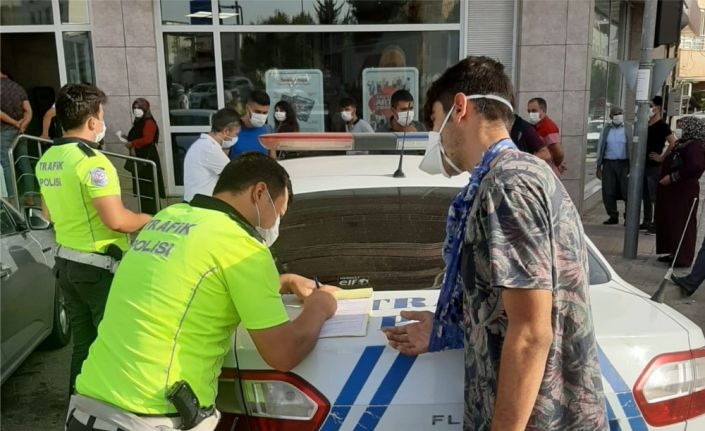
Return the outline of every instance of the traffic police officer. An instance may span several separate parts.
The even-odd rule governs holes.
[[[269,248],[277,237],[279,220],[286,213],[289,198],[287,173],[276,161],[258,153],[248,153],[237,158],[225,167],[215,187],[214,196],[196,195],[190,203],[175,204],[159,212],[142,230],[125,256],[116,275],[99,333],[79,376],[69,409],[67,431],[128,429],[132,431],[186,429],[213,430],[220,416],[214,408],[218,378],[224,358],[232,346],[232,335],[240,323],[247,329],[262,358],[275,369],[287,372],[302,361],[315,345],[322,325],[336,311],[336,301],[327,288],[294,291],[305,297],[302,313],[291,322],[279,294],[293,286],[279,276]],[[179,394],[188,394],[184,404],[201,407],[201,423],[196,426],[175,416]],[[295,280],[313,287],[314,281],[296,275]]]
[[[128,234],[137,231],[150,220],[150,216],[133,212],[125,208],[121,200],[121,191],[116,169],[105,155],[95,150],[97,143],[104,137],[106,129],[103,107],[106,95],[96,87],[83,84],[68,84],[61,89],[56,102],[56,113],[65,131],[64,137],[58,138],[37,163],[36,174],[41,190],[44,215],[54,223],[57,245],[55,273],[66,300],[73,333],[73,348],[69,391],[73,392],[74,383],[91,344],[95,339],[117,263],[129,244]]]

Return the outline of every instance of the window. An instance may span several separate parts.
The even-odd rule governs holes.
[[[14,234],[19,232],[16,225],[14,220],[9,211],[4,204],[0,204],[0,235],[4,236]]]
[[[202,125],[208,125],[210,113],[206,115],[193,115],[187,111],[194,109],[217,109],[217,94],[215,84],[215,66],[213,46],[213,35],[209,33],[165,33],[164,39],[167,88],[169,101],[170,121],[173,126],[187,121]],[[190,120],[183,120],[186,116]]]
[[[213,23],[212,14],[211,0],[160,0],[161,7],[162,23],[166,25],[209,25]]]
[[[0,7],[0,25],[49,25],[53,24],[52,6],[52,0],[36,0],[32,1],[16,0],[2,0]]]
[[[623,27],[624,3],[620,0],[595,0],[595,17],[593,23],[593,35],[592,48],[594,56],[598,56],[618,58],[621,54],[624,42],[624,37],[622,37]]]
[[[61,20],[62,23],[69,24],[89,24],[89,17],[88,0],[59,0],[59,5]]]
[[[225,104],[240,110],[252,88],[265,88],[272,98],[272,106],[280,100],[294,101],[302,131],[345,131],[339,116],[338,102],[341,98],[352,96],[358,103],[358,115],[375,126],[386,120],[385,116],[374,113],[373,105],[386,104],[397,84],[390,82],[388,91],[378,86],[369,92],[369,86],[377,81],[365,74],[365,70],[394,66],[411,72],[415,79],[409,79],[407,87],[416,97],[417,115],[421,112],[426,89],[433,79],[458,60],[458,31],[418,31],[414,32],[293,33],[223,33],[221,37],[222,59],[225,94]],[[299,76],[318,81],[318,85],[303,91],[292,84],[289,89],[266,78],[278,69],[301,72]],[[195,88],[190,97],[196,107],[215,109],[215,93],[205,91],[194,94]],[[312,118],[319,115],[319,121]]]
[[[459,23],[460,9],[460,0],[447,1],[385,0],[383,6],[380,1],[360,0],[305,0],[299,1],[283,0],[219,0],[220,9],[219,14],[220,22],[225,25],[300,25],[305,24],[328,25],[385,24]]]
[[[64,51],[67,79],[68,82],[84,82],[95,83],[94,63],[92,54],[90,32],[63,32]]]
[[[376,188],[321,192],[297,195],[295,201],[282,221],[280,237],[273,247],[273,253],[286,271],[303,274],[316,274],[323,282],[337,285],[346,284],[345,280],[365,280],[377,290],[404,290],[438,288],[445,265],[441,257],[448,207],[458,190],[451,187],[435,188],[419,187],[415,188]],[[396,167],[390,166],[390,173]]]
[[[420,120],[425,93],[432,80],[459,59],[462,1],[455,0],[160,0],[156,27],[159,50],[162,54],[159,67],[163,104],[169,107],[169,119],[164,126],[165,136],[179,141],[166,144],[174,166],[173,187],[182,185],[183,155],[198,134],[209,131],[210,116],[218,109],[227,106],[243,113],[246,99],[254,89],[266,90],[273,105],[283,99],[294,106],[301,132],[343,131],[344,125],[339,113],[339,101],[344,97],[352,97],[358,102],[358,116],[375,128],[389,121],[391,93],[400,88],[408,89],[416,99],[415,119]],[[269,123],[273,124],[273,108],[270,112]]]
[[[611,277],[608,270],[602,265],[592,249],[588,248],[589,283],[591,285],[595,285],[608,283],[611,279]]]

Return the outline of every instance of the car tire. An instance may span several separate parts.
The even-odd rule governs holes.
[[[57,349],[66,346],[69,342],[71,338],[71,327],[64,295],[57,283],[55,290],[54,302],[53,325],[52,332],[42,344],[41,348],[48,349]]]

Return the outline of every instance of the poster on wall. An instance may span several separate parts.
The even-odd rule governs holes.
[[[324,132],[323,75],[320,69],[271,69],[266,71],[265,76],[266,91],[269,95],[271,100],[271,107],[269,115],[269,124],[274,125],[274,106],[281,100],[289,102],[295,111],[301,132]]]
[[[365,68],[362,73],[363,109],[363,118],[368,121],[375,130],[380,125],[389,121],[391,115],[391,98],[394,92],[401,89],[408,90],[418,104],[419,72],[415,67],[390,67],[388,68]],[[414,111],[414,120],[418,120],[419,110],[417,107]]]

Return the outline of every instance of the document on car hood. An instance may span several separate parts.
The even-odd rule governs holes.
[[[319,338],[343,337],[362,337],[366,336],[368,323],[373,301],[370,288],[370,293],[367,297],[348,299],[338,299],[338,306],[335,315],[325,322],[320,333]],[[296,299],[294,295],[285,295],[284,302],[288,311],[290,318],[295,318],[301,311],[301,302]],[[290,296],[294,296],[294,298],[286,298]]]

